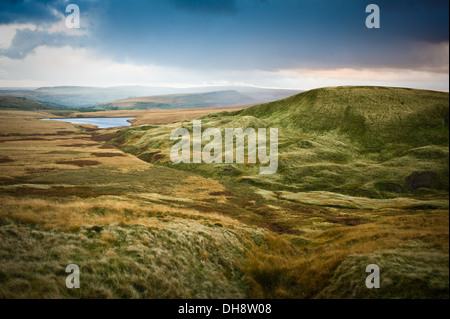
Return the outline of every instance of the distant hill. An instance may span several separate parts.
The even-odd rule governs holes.
[[[98,105],[121,99],[154,96],[180,94],[184,95],[188,94],[209,93],[224,91],[235,91],[247,97],[242,102],[251,101],[255,104],[273,101],[299,93],[301,91],[278,89],[269,89],[237,86],[233,87],[214,87],[173,88],[165,87],[135,86],[127,86],[103,88],[93,87],[63,86],[57,87],[45,87],[34,89],[16,89],[0,88],[0,96],[21,97],[29,98],[42,103],[49,103],[58,108],[92,108]],[[234,102],[237,98],[233,98],[230,102]],[[222,106],[230,106],[235,104]]]
[[[128,92],[116,91],[112,89],[106,88],[76,87],[46,87],[30,90],[5,90],[7,89],[0,90],[0,96],[6,96],[23,97],[35,100],[44,103],[49,103],[58,108],[83,108],[92,107],[93,105],[113,99],[128,97]]]
[[[18,97],[6,97],[0,96],[0,109],[5,109],[28,110],[41,110],[50,109],[52,108],[48,106],[27,98]]]
[[[179,94],[152,96],[132,98],[122,99],[98,105],[99,108],[112,109],[165,109],[200,108],[228,106],[248,105],[256,102],[256,100],[239,92],[230,90],[231,91],[226,91],[202,93]]]
[[[114,142],[122,149],[150,162],[197,172],[205,176],[221,179],[228,178],[243,181],[264,189],[301,192],[320,191],[341,193],[347,195],[380,198],[429,194],[448,194],[449,186],[449,93],[410,89],[375,87],[336,87],[312,90],[279,101],[253,106],[240,111],[209,114],[201,118],[203,130],[209,127],[226,128],[279,128],[279,164],[277,173],[273,175],[259,175],[259,166],[239,164],[185,164],[173,165],[169,156],[171,145],[166,133],[171,131],[171,127],[132,127],[121,130]],[[183,123],[184,127],[192,132],[192,123]]]

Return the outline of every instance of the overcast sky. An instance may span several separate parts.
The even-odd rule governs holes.
[[[98,86],[135,85],[170,86],[241,85],[298,89],[343,85],[381,85],[420,88],[449,91],[449,0],[418,1],[414,0],[218,0],[105,0],[52,0],[48,1],[0,0],[0,86],[25,87],[68,85]],[[371,3],[379,5],[381,12],[381,29],[366,29],[366,6]],[[81,29],[67,29],[65,8],[70,2],[80,7]]]

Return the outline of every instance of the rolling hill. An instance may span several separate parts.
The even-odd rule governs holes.
[[[105,102],[112,99],[124,98],[129,96],[129,92],[107,88],[80,87],[64,86],[59,87],[45,87],[34,89],[23,90],[19,89],[13,89],[9,90],[5,89],[0,90],[0,96],[22,97],[32,99],[44,103],[50,103],[58,108],[84,108],[91,107],[98,103]]]
[[[279,169],[275,175],[258,175],[258,165],[232,164],[172,164],[168,154],[173,144],[168,135],[175,128],[184,127],[192,131],[192,120],[172,117],[191,110],[135,112],[139,126],[99,130],[57,121],[39,121],[43,117],[50,117],[50,112],[0,111],[0,272],[0,298],[253,298],[337,298],[380,299],[449,298],[448,129],[448,93],[373,87],[340,87],[313,90],[283,100],[234,111],[218,112],[201,116],[202,128],[275,127],[279,129]],[[82,266],[81,289],[67,289],[64,282],[68,262]],[[381,289],[367,289],[365,268],[373,263],[381,268]],[[167,114],[165,120],[149,119],[153,113]]]
[[[448,124],[449,116],[448,93],[410,89],[379,87],[338,87],[313,90],[281,101],[256,106],[242,111],[239,116],[251,116],[268,122],[272,125],[307,132],[325,132],[336,131],[350,137],[368,149],[378,150],[383,148],[386,143],[399,143],[414,146],[423,146],[431,143],[438,144],[448,144]]]
[[[39,102],[48,103],[62,109],[67,108],[93,108],[100,104],[121,99],[178,94],[184,95],[195,94],[204,94],[223,91],[235,91],[238,93],[224,93],[224,95],[230,95],[222,100],[216,100],[213,104],[220,102],[221,106],[233,106],[238,101],[242,100],[243,104],[256,104],[273,101],[293,95],[300,92],[295,90],[271,89],[237,86],[221,87],[217,86],[205,87],[181,88],[141,86],[126,86],[102,88],[96,87],[62,86],[58,87],[43,87],[35,89],[0,88],[0,96],[17,97],[22,97],[32,99]],[[229,101],[232,94],[236,96]],[[211,98],[206,96],[204,99]],[[165,99],[171,99],[171,96]]]
[[[277,175],[258,175],[258,165],[232,164],[195,165],[185,164],[176,165],[177,168],[194,171],[206,176],[249,183],[266,190],[297,192],[321,191],[374,198],[393,198],[401,196],[414,196],[424,192],[432,194],[448,193],[449,128],[448,124],[449,108],[449,93],[397,88],[367,87],[337,87],[312,90],[275,102],[258,105],[239,111],[210,114],[201,118],[203,130],[209,127],[225,128],[274,127],[279,128],[279,165]],[[124,150],[135,154],[148,161],[175,167],[170,161],[169,154],[172,144],[167,135],[173,127],[161,126],[157,127],[133,127],[121,130],[114,142]],[[183,127],[192,130],[192,123],[182,123]]]
[[[122,99],[98,105],[99,108],[110,109],[114,110],[123,109],[133,110],[138,109],[171,109],[194,108],[219,107],[224,106],[234,106],[247,105],[256,101],[252,98],[235,91],[220,91],[218,92],[198,93],[165,95],[141,97]]]
[[[42,110],[51,109],[51,107],[27,98],[9,97],[0,96],[0,109],[5,109],[28,110]]]

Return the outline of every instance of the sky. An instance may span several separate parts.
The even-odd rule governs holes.
[[[128,85],[139,85],[181,87],[235,85],[305,90],[325,86],[354,85],[374,85],[418,88],[449,91],[449,4],[448,0],[237,0],[33,0],[1,0],[0,5],[0,87],[33,87],[70,85],[106,87]],[[366,28],[366,6],[373,3],[380,7],[380,28]],[[66,6],[74,3],[80,8],[80,28],[66,28]]]

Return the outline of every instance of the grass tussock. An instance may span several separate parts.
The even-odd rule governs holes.
[[[287,250],[278,237],[269,237],[268,247],[261,247],[252,251],[244,268],[250,279],[251,287],[250,296],[257,298],[449,298],[448,275],[448,216],[445,211],[435,213],[430,216],[423,215],[413,216],[390,217],[375,223],[350,227],[341,227],[307,236],[305,241],[295,250]],[[365,278],[369,275],[364,271],[368,264],[378,264],[382,270],[381,274],[383,289],[370,290],[365,287]],[[432,266],[428,267],[426,262],[432,262]]]
[[[0,298],[240,298],[245,297],[246,285],[235,258],[229,256],[242,255],[244,248],[243,243],[251,230],[228,230],[223,228],[213,230],[196,222],[186,223],[169,223],[163,227],[127,226],[105,226],[98,230],[82,226],[77,234],[41,229],[43,228],[12,224],[0,226],[0,235],[5,239],[0,244]],[[69,290],[65,286],[65,266],[73,263],[79,265],[81,288]]]
[[[134,126],[124,129],[97,130],[90,126],[75,126],[68,123],[38,120],[51,116],[46,112],[1,111],[0,119],[0,298],[448,298],[449,237],[448,202],[448,94],[414,90],[357,87],[313,90],[285,100],[240,110],[210,114],[213,110],[103,112],[103,115],[135,115]],[[203,127],[279,127],[279,168],[276,175],[259,176],[257,164],[173,165],[168,157],[172,142],[168,137],[173,128],[182,126],[192,130],[191,120],[201,116]],[[65,286],[65,267],[73,262],[81,268],[81,289],[68,290]],[[369,290],[365,285],[365,267],[373,262],[381,268],[381,288]]]
[[[411,196],[418,189],[426,189],[436,192],[448,192],[449,159],[448,146],[449,139],[448,122],[448,93],[388,88],[360,87],[320,88],[279,101],[255,106],[236,112],[204,115],[202,119],[202,129],[220,128],[224,139],[224,128],[279,128],[279,163],[277,175],[259,175],[258,165],[238,164],[183,164],[173,165],[170,159],[170,149],[176,141],[170,142],[169,134],[175,127],[183,127],[192,132],[192,122],[159,126],[126,128],[118,131],[111,142],[126,152],[133,154],[148,162],[197,173],[205,177],[243,182],[265,189],[301,192],[324,191],[353,196],[373,198],[392,198]]]

